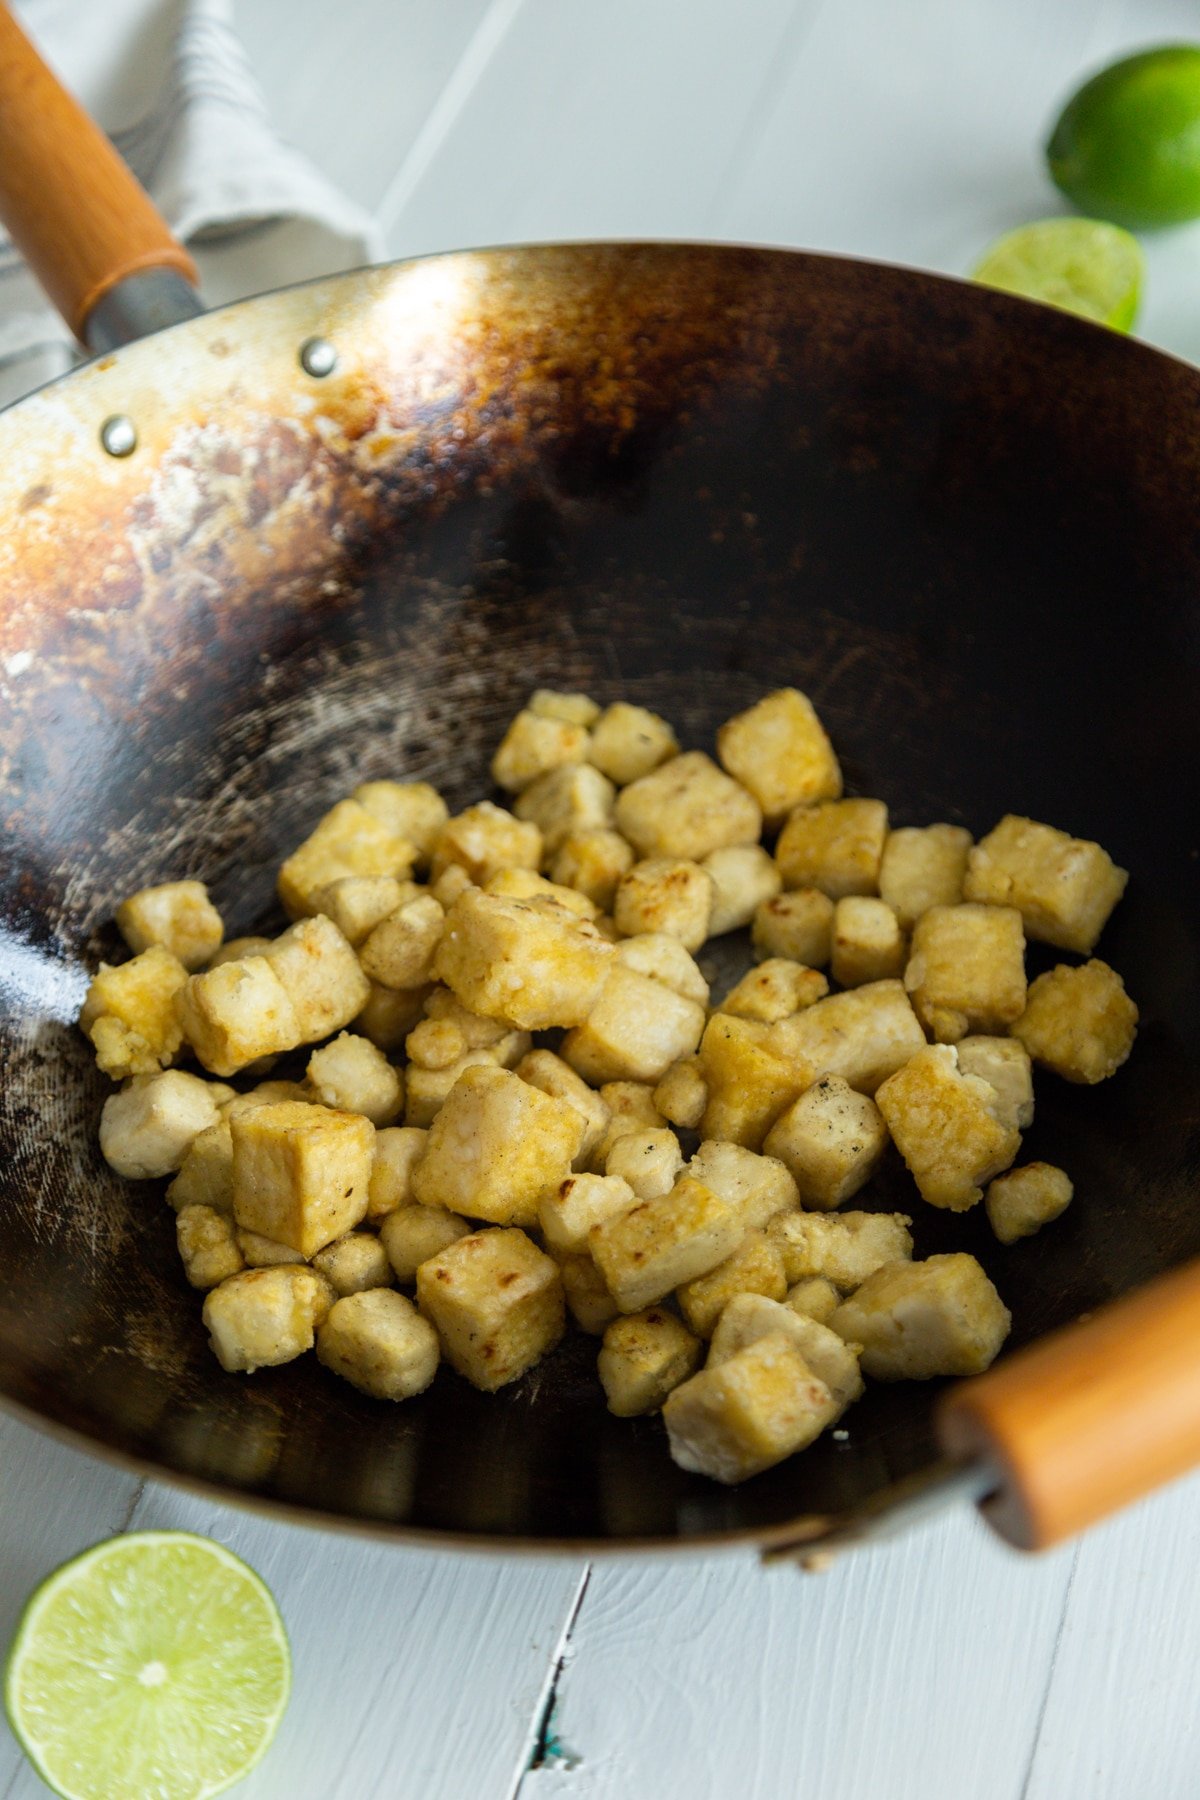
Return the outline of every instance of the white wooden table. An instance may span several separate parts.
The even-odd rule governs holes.
[[[121,1475],[0,1418],[0,1643],[31,1585],[67,1554],[126,1526],[181,1525],[225,1540],[261,1570],[280,1598],[296,1651],[295,1697],[274,1752],[241,1790],[248,1800],[889,1800],[1195,1800],[1200,1790],[1200,1478],[1179,1485],[1074,1546],[1035,1561],[1017,1558],[962,1515],[810,1578],[734,1556],[661,1562],[502,1561],[391,1550],[264,1521]],[[1134,46],[1198,35],[1200,15],[1188,0],[439,0],[236,0],[239,24],[283,130],[382,219],[395,254],[506,240],[601,236],[684,236],[799,244],[962,272],[1001,229],[1057,209],[1040,169],[1039,145],[1057,102],[1085,69]],[[1152,242],[1143,336],[1200,361],[1200,227]],[[0,1734],[0,1800],[27,1800],[46,1791]]]

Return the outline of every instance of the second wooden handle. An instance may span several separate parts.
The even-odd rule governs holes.
[[[7,7],[0,3],[0,215],[35,276],[77,337],[83,340],[88,316],[103,293],[129,276],[152,269],[172,269],[195,285],[196,268],[106,137],[46,65]]]
[[[1023,1548],[1043,1548],[1076,1533],[1200,1463],[1200,1264],[1198,1260],[1111,1304],[1085,1320],[1014,1354],[990,1371],[949,1391],[939,1408],[939,1432],[945,1451],[956,1458],[987,1456],[1002,1474],[1002,1488],[983,1508],[985,1516],[1007,1540]]]

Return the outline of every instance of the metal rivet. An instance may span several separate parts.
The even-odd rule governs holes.
[[[100,440],[105,451],[112,456],[120,458],[130,455],[136,447],[138,441],[136,428],[132,420],[126,414],[111,415],[102,425],[100,431]]]
[[[315,336],[305,340],[300,349],[300,362],[307,373],[314,378],[322,378],[328,376],[336,368],[338,359],[336,349],[326,338]]]

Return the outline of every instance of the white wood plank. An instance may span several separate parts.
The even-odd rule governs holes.
[[[1153,1796],[1155,1800],[1195,1800],[1200,1766],[1200,1720],[1195,1697],[1195,1672],[1200,1663],[1200,1476],[1193,1476],[1083,1538],[1028,1785],[1021,1800],[1129,1800],[1133,1796]]]
[[[849,1557],[820,1577],[804,1577],[788,1568],[761,1569],[741,1558],[635,1567],[597,1564],[578,1616],[551,1724],[568,1763],[531,1770],[519,1791],[520,1800],[621,1800],[664,1792],[701,1800],[785,1800],[861,1800],[865,1794],[888,1800],[1019,1800],[1070,1573],[1072,1550],[1026,1562],[996,1542],[972,1514],[962,1514],[899,1543]]]

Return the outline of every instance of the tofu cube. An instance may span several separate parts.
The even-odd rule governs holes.
[[[828,994],[829,982],[819,971],[785,959],[771,958],[749,971],[727,994],[717,1010],[724,1013],[768,1024],[776,1023],[811,1005]]]
[[[941,822],[924,828],[904,827],[890,831],[884,845],[879,877],[879,893],[895,913],[903,930],[910,930],[919,918],[933,906],[952,906],[962,902],[968,855],[974,842],[969,830]]]
[[[515,1380],[558,1343],[564,1329],[563,1285],[557,1265],[519,1229],[492,1229],[470,1233],[420,1265],[416,1273],[418,1305],[436,1329],[447,1361],[466,1379],[483,1391],[493,1391]]]
[[[227,962],[237,961],[249,956],[260,955],[271,947],[272,939],[253,935],[229,940],[222,944],[209,960],[208,968],[216,968]]]
[[[611,827],[615,797],[614,785],[593,765],[584,764],[556,769],[538,777],[517,798],[514,809],[518,818],[527,821],[540,832],[545,858],[552,861],[566,840],[586,830]]]
[[[1136,1033],[1138,1009],[1126,992],[1120,976],[1104,962],[1096,958],[1077,968],[1059,964],[1029,985],[1026,1008],[1011,1030],[1035,1062],[1073,1083],[1093,1085],[1113,1075],[1130,1055]]]
[[[796,1182],[784,1164],[772,1156],[757,1154],[733,1142],[709,1140],[702,1143],[688,1165],[689,1173],[733,1206],[744,1229],[754,1229],[764,1226],[779,1213],[799,1209],[800,1199]]]
[[[853,1090],[843,1078],[826,1074],[807,1089],[778,1120],[766,1138],[764,1150],[784,1163],[797,1183],[802,1207],[830,1212],[860,1191],[878,1167],[888,1143],[888,1130],[874,1100]]]
[[[667,1121],[681,1129],[698,1129],[708,1100],[708,1090],[699,1057],[691,1054],[672,1064],[655,1088],[653,1094],[654,1105]]]
[[[428,890],[446,912],[460,895],[478,885],[463,866],[457,863],[450,862],[435,878],[431,877]]]
[[[502,1225],[536,1226],[541,1201],[556,1191],[569,1174],[583,1137],[584,1121],[571,1103],[546,1095],[511,1072],[492,1066],[469,1067],[458,1079],[430,1127],[425,1152],[412,1171],[413,1198],[422,1204],[443,1206],[452,1212]]]
[[[695,1051],[705,1027],[703,1007],[621,964],[614,963],[584,1021],[566,1034],[560,1054],[582,1077],[595,1084],[625,1079],[655,1084],[678,1058]]]
[[[636,1205],[639,1197],[625,1180],[617,1176],[580,1173],[566,1177],[555,1192],[544,1197],[539,1206],[539,1223],[546,1246],[554,1254],[564,1256],[585,1254],[588,1250],[588,1235],[593,1226],[623,1215]]]
[[[526,709],[516,715],[509,725],[491,761],[491,775],[496,784],[511,793],[518,794],[539,776],[558,768],[583,763],[588,752],[589,734],[586,728],[578,724],[542,715]]]
[[[707,1008],[710,993],[709,985],[693,957],[676,936],[661,932],[647,932],[621,939],[615,945],[615,960],[622,965],[660,983],[686,999]]]
[[[590,924],[554,907],[490,895],[474,889],[462,895],[450,908],[435,964],[438,979],[450,987],[463,1005],[475,1012],[529,1030],[581,1025],[594,1007],[612,962],[613,949]]]
[[[730,1300],[713,1333],[706,1367],[715,1368],[762,1338],[780,1331],[795,1344],[814,1375],[828,1387],[839,1417],[865,1390],[856,1350],[825,1324],[761,1294],[746,1292]]]
[[[873,1095],[880,1085],[926,1046],[926,1038],[901,981],[885,980],[826,997],[805,1010],[769,1028],[765,1046],[793,1070],[799,1091],[825,1073],[840,1075],[859,1092]]]
[[[190,977],[175,997],[176,1014],[184,1037],[204,1067],[221,1076],[233,1075],[258,1060],[292,1048],[301,1042],[301,1029],[291,1001],[270,962],[264,957],[248,957]]]
[[[411,1063],[406,1072],[405,1125],[412,1128],[429,1129],[458,1080],[469,1069],[479,1067],[495,1068],[501,1066],[492,1049],[468,1051],[454,1063],[445,1069],[429,1070]],[[523,1041],[526,1048],[531,1040],[526,1036]]]
[[[861,1367],[867,1375],[877,1380],[926,1379],[941,1376],[967,1376],[984,1372],[994,1360],[1010,1330],[1012,1317],[976,1258],[964,1253],[936,1255],[921,1262],[899,1261],[881,1266],[838,1308],[830,1327],[849,1342],[862,1344]]]
[[[586,694],[545,689],[536,689],[531,695],[527,703],[529,711],[540,717],[561,720],[568,723],[589,727],[600,717],[601,707]]]
[[[588,754],[592,764],[620,788],[646,776],[678,754],[678,744],[669,723],[647,709],[627,702],[616,702],[604,710],[593,726]]]
[[[858,1212],[830,1214],[796,1211],[778,1214],[770,1223],[769,1232],[781,1248],[788,1285],[813,1277],[822,1277],[843,1291],[855,1289],[876,1269],[887,1263],[912,1258],[912,1240],[908,1215]]]
[[[999,1242],[1010,1244],[1031,1235],[1063,1213],[1073,1197],[1073,1185],[1065,1170],[1044,1162],[1036,1161],[1011,1170],[992,1181],[986,1190],[985,1205],[989,1222]]]
[[[777,842],[775,854],[785,890],[816,888],[835,900],[848,895],[877,894],[880,865],[888,827],[887,807],[881,800],[857,799],[830,800],[796,808],[788,817]]]
[[[982,1078],[996,1091],[997,1101],[992,1107],[1001,1122],[1025,1131],[1032,1125],[1034,1116],[1034,1095],[1030,1055],[1016,1038],[972,1035],[961,1039],[956,1046],[960,1072]]]
[[[380,821],[357,800],[344,799],[323,816],[307,839],[282,864],[277,883],[279,896],[290,917],[297,919],[313,913],[315,893],[341,877],[390,875],[402,879],[408,876],[416,857],[415,845]]]
[[[397,837],[413,845],[420,861],[427,862],[439,833],[449,817],[447,806],[437,790],[427,783],[378,780],[362,784],[354,790],[352,798]]]
[[[736,1248],[745,1230],[733,1207],[692,1176],[684,1174],[669,1193],[652,1201],[643,1201],[624,1214],[593,1227],[588,1238],[590,1252],[621,1312],[632,1313],[653,1305],[678,1286],[712,1270]]]
[[[684,1159],[675,1132],[665,1128],[650,1128],[644,1131],[625,1134],[613,1144],[606,1159],[606,1174],[624,1179],[638,1199],[649,1200],[670,1192],[683,1169]]]
[[[253,1269],[292,1265],[304,1265],[306,1260],[299,1251],[256,1232],[237,1229],[235,1235],[239,1250],[247,1267]],[[332,1305],[332,1289],[328,1303]]]
[[[219,1101],[226,1097],[226,1091],[193,1075],[174,1070],[133,1077],[126,1086],[106,1099],[102,1110],[99,1134],[101,1152],[111,1168],[124,1177],[137,1180],[159,1178],[178,1170],[197,1135],[220,1122]]]
[[[177,1243],[188,1283],[195,1288],[207,1291],[244,1268],[243,1258],[237,1244],[232,1220],[229,1215],[202,1204],[188,1204],[179,1209],[176,1220]]]
[[[782,1253],[777,1243],[760,1230],[750,1230],[745,1233],[736,1250],[712,1271],[679,1286],[677,1299],[687,1325],[702,1339],[711,1337],[719,1319],[736,1295],[766,1296],[773,1301],[782,1301],[787,1290]]]
[[[360,877],[351,876],[338,879],[317,890],[313,896],[313,911],[331,919],[351,946],[358,949],[376,927],[408,901],[419,898],[423,890],[411,881],[401,881],[392,876]]]
[[[673,1390],[662,1407],[672,1459],[683,1469],[708,1476],[729,1486],[766,1470],[810,1444],[836,1415],[837,1408],[827,1386],[815,1376],[796,1345],[781,1331],[768,1334],[718,1366],[704,1369]]]
[[[756,909],[751,929],[751,942],[757,959],[780,958],[815,968],[826,967],[831,961],[834,902],[814,886],[783,893],[760,903]]]
[[[314,1043],[349,1025],[367,1006],[372,989],[360,966],[355,951],[331,919],[321,914],[298,922],[282,934],[263,955],[277,977],[293,1008],[299,1032],[293,1043]]]
[[[437,1333],[406,1297],[385,1286],[361,1291],[350,1291],[336,1301],[316,1334],[317,1359],[327,1368],[373,1398],[399,1401],[419,1395],[433,1380],[440,1357]]]
[[[312,1265],[326,1277],[336,1294],[342,1296],[390,1286],[392,1281],[392,1267],[380,1239],[370,1232],[356,1231],[336,1240],[315,1254]]]
[[[369,1040],[344,1031],[333,1041],[314,1053],[307,1066],[307,1079],[315,1099],[331,1109],[362,1114],[377,1126],[390,1126],[403,1110],[404,1102],[403,1076]]]
[[[80,1025],[96,1048],[98,1067],[111,1078],[119,1080],[131,1075],[151,1075],[174,1060],[182,1044],[183,1030],[177,1014],[176,998],[189,980],[183,964],[166,949],[154,945],[116,968],[105,963],[90,983],[80,1016]]]
[[[167,1190],[167,1200],[178,1212],[188,1205],[197,1205],[231,1215],[233,1206],[232,1171],[232,1140],[231,1127],[226,1117],[195,1135],[185,1152],[177,1174]]]
[[[878,1089],[876,1100],[889,1130],[924,1199],[932,1205],[955,1212],[967,1210],[982,1198],[983,1186],[1012,1163],[1020,1147],[1020,1132],[996,1116],[996,1092],[987,1082],[960,1072],[956,1053],[950,1045],[927,1046]]]
[[[768,828],[775,828],[798,805],[839,798],[842,793],[842,775],[834,750],[809,698],[797,689],[787,688],[775,691],[723,724],[717,731],[718,754],[723,767],[752,793],[761,807]]]
[[[435,880],[451,865],[459,865],[474,883],[481,884],[504,867],[520,867],[538,870],[543,848],[541,833],[535,823],[524,822],[504,809],[484,800],[449,819],[439,832],[432,851],[431,871]]]
[[[750,1150],[760,1150],[768,1131],[806,1084],[790,1063],[776,1055],[764,1040],[766,1028],[752,1021],[719,1013],[713,1015],[703,1033],[699,1055],[709,1095],[699,1129],[703,1137],[735,1142]]]
[[[405,1285],[414,1283],[419,1265],[440,1253],[460,1238],[469,1235],[471,1228],[462,1218],[443,1207],[406,1203],[386,1215],[379,1224],[380,1241],[396,1279]]]
[[[551,860],[550,873],[555,883],[569,887],[583,894],[602,910],[611,910],[620,880],[634,864],[634,850],[620,834],[606,826],[593,826],[572,832],[561,840]]]
[[[631,1315],[618,1317],[607,1326],[598,1359],[598,1371],[610,1411],[617,1417],[636,1417],[659,1411],[668,1394],[697,1370],[702,1351],[701,1342],[674,1315],[654,1308]]]
[[[703,752],[691,752],[675,757],[622,789],[616,801],[616,826],[642,858],[681,858],[699,862],[713,851],[726,846],[756,844],[762,828],[761,810],[752,795],[739,783],[730,778]]]
[[[1098,843],[1072,837],[1061,831],[1018,815],[1007,815],[970,853],[963,891],[969,900],[1018,908],[1029,937],[1085,955],[1092,951],[1129,878],[1126,871],[1116,866]]]
[[[707,872],[696,863],[680,859],[653,858],[635,863],[618,885],[613,914],[618,931],[627,936],[659,932],[677,938],[689,952],[699,949],[707,939],[715,885]]]
[[[514,1069],[517,1076],[546,1095],[570,1103],[580,1115],[584,1124],[584,1134],[575,1158],[575,1167],[586,1167],[611,1119],[610,1110],[602,1098],[560,1057],[547,1049],[535,1049],[523,1056]]]
[[[718,936],[750,925],[760,904],[777,896],[781,889],[781,877],[772,857],[760,845],[726,846],[712,852],[701,863],[713,883],[713,900],[708,925],[708,936]]]
[[[665,1127],[667,1121],[654,1105],[654,1088],[645,1083],[626,1081],[604,1083],[598,1092],[609,1113],[608,1123],[593,1151],[589,1166],[600,1173],[604,1171],[608,1155],[616,1142],[629,1133]]]
[[[403,904],[373,929],[361,947],[360,962],[365,976],[375,984],[398,990],[424,987],[432,980],[435,956],[445,927],[446,916],[436,899],[427,894]]]
[[[214,1352],[225,1371],[253,1373],[259,1367],[275,1366],[291,1361],[313,1346],[317,1319],[328,1291],[323,1278],[307,1267],[279,1267],[247,1270],[229,1277],[206,1296],[202,1316]]]
[[[589,1335],[599,1336],[613,1319],[621,1316],[601,1274],[590,1255],[567,1255],[560,1258],[560,1268],[567,1308],[579,1329]]]
[[[810,1277],[801,1280],[789,1288],[784,1303],[789,1309],[802,1316],[810,1318],[821,1324],[827,1324],[841,1302],[841,1296],[837,1288],[825,1277]]]
[[[383,1051],[395,1050],[403,1045],[408,1035],[422,1020],[424,1005],[432,988],[420,988],[413,990],[391,990],[374,983],[368,983],[368,998],[353,1020],[357,1030]]]
[[[560,885],[529,869],[505,869],[499,871],[483,884],[483,892],[509,898],[551,900],[581,918],[596,920],[599,910],[586,896],[569,887]]]
[[[210,900],[204,883],[196,880],[184,880],[143,888],[128,898],[116,910],[116,924],[126,942],[136,954],[156,946],[163,948],[190,972],[204,966],[219,949],[225,933],[222,918]]]
[[[918,921],[913,932],[911,956],[903,977],[918,1017],[937,1042],[954,1043],[969,1033],[1002,1033],[1024,1010],[1026,987],[1024,963],[1025,940],[1020,913],[1015,908],[965,903],[955,906],[930,908]]]
[[[884,900],[868,896],[847,896],[836,901],[831,958],[831,972],[834,980],[847,989],[903,974],[906,961],[906,943],[896,915]]]
[[[297,1102],[285,1102],[256,1109],[232,1120],[234,1214],[239,1226],[289,1246],[308,1258],[359,1224],[366,1212],[374,1146],[374,1127],[361,1116]]]

